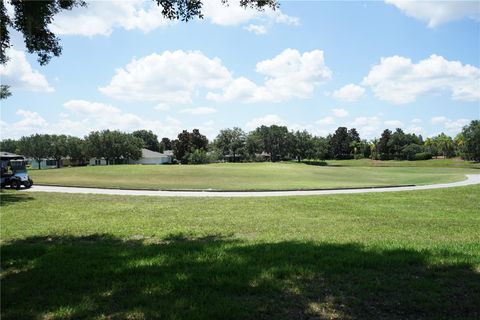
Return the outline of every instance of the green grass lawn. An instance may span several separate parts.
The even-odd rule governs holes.
[[[54,184],[69,186],[115,187],[141,189],[204,189],[245,190],[304,189],[356,187],[394,185],[443,183],[457,181],[464,179],[466,173],[479,173],[478,169],[470,168],[442,167],[401,167],[393,166],[393,161],[390,167],[376,167],[363,160],[359,160],[358,164],[352,165],[353,161],[331,161],[332,166],[322,167],[291,162],[277,163],[227,163],[203,165],[135,165],[95,166],[42,170],[33,170],[29,173],[36,184]],[[363,168],[357,165],[363,163]]]
[[[1,193],[1,318],[7,319],[316,319],[478,319],[480,315],[480,185],[457,188],[394,193],[308,197],[255,198],[169,198],[6,192]]]

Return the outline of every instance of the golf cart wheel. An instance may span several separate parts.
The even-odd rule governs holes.
[[[10,187],[13,189],[19,190],[21,187],[21,182],[17,180],[13,180],[12,182],[11,180]]]
[[[26,189],[30,188],[32,184],[31,185],[31,180],[28,180],[23,183],[23,184]]]

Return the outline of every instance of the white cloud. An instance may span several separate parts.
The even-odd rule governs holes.
[[[331,78],[331,71],[325,64],[323,51],[315,50],[301,54],[298,50],[292,49],[287,49],[272,59],[262,61],[256,64],[256,72],[266,77],[264,84],[260,86],[245,78],[241,77],[234,80],[220,93],[209,92],[207,98],[214,101],[223,101],[240,100],[248,103],[263,102],[280,102],[295,98],[306,98],[310,97],[316,86],[325,82]]]
[[[365,90],[363,87],[353,84],[348,84],[333,92],[332,96],[335,98],[345,102],[354,102],[364,96]]]
[[[36,70],[33,70],[31,65],[27,60],[24,52],[13,49],[7,49],[6,54],[10,59],[5,65],[1,65],[0,68],[1,83],[4,85],[9,85],[14,90],[19,89],[40,92],[55,92],[54,88],[50,85],[44,76]]]
[[[74,35],[91,36],[100,35],[107,36],[111,34],[115,28],[121,28],[127,30],[132,30],[137,29],[146,32],[175,23],[175,22],[164,18],[162,14],[162,9],[153,1],[132,0],[130,1],[92,1],[88,2],[88,7],[78,7],[72,10],[63,11],[56,16],[49,28],[55,33],[62,35]]]
[[[218,111],[214,108],[208,107],[199,107],[195,108],[187,108],[180,111],[180,113],[185,113],[193,115],[202,115],[211,114],[216,112]]]
[[[93,130],[103,130],[105,129],[118,130],[129,132],[140,129],[152,130],[160,137],[174,137],[183,129],[181,121],[171,117],[166,117],[163,121],[155,119],[145,118],[135,114],[123,111],[117,107],[107,104],[83,100],[70,100],[63,105],[68,113],[65,113],[58,122],[50,124],[50,130],[53,132],[60,132],[80,136],[86,135]]]
[[[328,116],[326,117],[325,117],[316,121],[315,123],[321,125],[331,125],[335,123],[334,119],[332,117]]]
[[[387,0],[384,2],[394,5],[405,14],[418,20],[423,21],[428,23],[428,27],[433,28],[445,23],[467,17],[468,18],[476,20],[480,20],[480,5],[478,1],[425,1],[403,0]]]
[[[412,123],[417,124],[422,123],[422,120],[417,118],[415,118],[411,120]]]
[[[449,92],[453,100],[472,101],[476,101],[480,100],[480,69],[470,65],[464,65],[460,62],[456,61],[449,61],[442,57],[437,55],[431,55],[430,57],[415,64],[408,58],[397,56],[382,58],[380,64],[373,66],[369,73],[363,80],[362,85],[369,85],[378,99],[398,104],[402,104],[412,102],[421,96],[434,93]]]
[[[371,138],[373,137],[380,132],[381,128],[380,126],[381,122],[380,118],[376,116],[372,116],[374,117],[359,117],[355,118],[353,122],[352,121],[348,127],[352,127],[357,129],[362,138]]]
[[[26,110],[22,109],[18,109],[15,114],[20,117],[20,120],[9,124],[5,122],[0,120],[0,139],[11,138],[19,138],[22,136],[27,136],[36,133],[42,133],[48,130],[48,124],[46,120],[36,112]]]
[[[434,124],[441,125],[442,125],[443,130],[447,132],[449,134],[454,135],[461,131],[464,126],[470,123],[470,119],[462,119],[452,120],[446,117],[442,116],[437,116],[439,117],[435,117],[431,118],[430,122]]]
[[[61,11],[50,25],[50,29],[57,34],[67,35],[97,36],[95,35],[109,36],[116,28],[127,30],[139,30],[146,33],[156,29],[175,24],[175,20],[166,19],[162,14],[162,7],[157,5],[156,1],[132,0],[124,0],[120,1],[88,1],[88,7],[78,7],[73,10]],[[221,26],[237,26],[251,22],[266,24],[270,26],[274,24],[299,25],[299,20],[295,17],[291,17],[278,10],[272,10],[268,8],[263,11],[259,11],[251,8],[243,9],[237,1],[230,1],[229,5],[224,5],[218,0],[204,0],[202,10],[206,21]],[[268,29],[264,26],[266,33]]]
[[[268,126],[275,125],[283,126],[286,125],[286,121],[279,116],[274,114],[269,114],[262,117],[255,118],[248,122],[245,125],[247,129],[252,130],[262,125]]]
[[[227,5],[222,4],[221,1],[215,0],[204,0],[202,11],[205,18],[214,24],[224,26],[236,26],[248,23],[252,21],[259,21],[265,23],[274,24],[274,23],[290,25],[294,26],[299,25],[299,18],[289,16],[283,13],[280,9],[272,10],[271,8],[267,8],[263,11],[256,10],[248,7],[244,8],[239,5],[239,1],[229,1]]]
[[[391,128],[402,128],[404,127],[404,123],[402,121],[396,120],[386,120],[388,121],[384,121],[384,125],[385,125]]]
[[[335,117],[342,118],[346,117],[350,114],[349,113],[347,110],[343,109],[332,109],[332,113],[333,113]]]
[[[200,89],[213,89],[222,88],[232,81],[232,77],[228,69],[222,65],[221,59],[215,58],[209,58],[197,51],[186,51],[179,50],[172,52],[166,51],[161,54],[154,53],[138,60],[134,59],[123,68],[117,69],[115,74],[107,86],[98,89],[108,96],[118,99],[125,100],[148,101],[157,101],[165,103],[190,103],[195,92]]]
[[[83,100],[70,100],[65,103],[64,106],[67,110],[79,117],[83,117],[87,121],[91,122],[92,125],[99,129],[114,128],[114,129],[127,130],[140,127],[144,122],[138,115],[123,112],[122,110],[111,105]]]
[[[248,26],[244,27],[244,29],[257,35],[262,35],[267,33],[267,30],[265,26],[264,25],[260,25],[250,24]]]
[[[70,100],[64,103],[65,112],[60,112],[57,119],[48,121],[36,112],[20,109],[16,113],[20,118],[17,122],[9,123],[0,120],[0,139],[9,138],[18,138],[36,133],[59,134],[64,134],[82,137],[92,131],[108,129],[113,130],[121,130],[127,132],[131,132],[135,130],[144,129],[151,130],[160,137],[176,138],[179,132],[185,129],[191,130],[195,128],[199,128],[201,132],[212,138],[216,132],[213,121],[207,121],[197,126],[186,126],[179,120],[170,116],[163,119],[152,119],[124,111],[112,105],[84,100]]]
[[[447,121],[444,125],[448,133],[457,133],[461,131],[463,127],[469,124],[471,120],[467,119],[458,119],[456,120],[451,120]]]
[[[47,121],[36,112],[29,111],[21,109],[19,109],[19,110],[15,113],[23,118],[20,121],[15,124],[19,126],[20,127],[44,128],[48,126]]]

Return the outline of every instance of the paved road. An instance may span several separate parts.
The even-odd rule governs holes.
[[[262,197],[285,196],[298,196],[321,195],[344,194],[370,193],[373,192],[392,192],[403,191],[422,190],[454,187],[480,184],[480,174],[466,175],[467,179],[462,181],[450,183],[418,186],[392,187],[386,187],[363,189],[318,190],[292,191],[249,191],[245,192],[231,191],[222,192],[214,191],[162,191],[140,190],[126,190],[110,189],[92,188],[70,187],[43,186],[35,185],[30,189],[26,190],[28,192],[49,192],[66,193],[89,194],[122,195],[158,196],[167,197]]]

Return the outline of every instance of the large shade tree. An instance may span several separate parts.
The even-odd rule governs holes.
[[[232,129],[225,129],[220,131],[216,138],[214,142],[215,147],[224,158],[228,156],[232,157],[233,161],[236,161],[237,157],[244,154],[245,150],[246,138],[246,134],[241,128],[235,127]]]
[[[41,161],[48,158],[52,157],[51,136],[44,134],[35,134],[30,136],[25,136],[20,139],[18,144],[20,150],[22,154],[28,157],[32,158],[36,160],[38,164],[38,169],[41,169]]]
[[[468,160],[480,161],[480,120],[473,120],[468,126],[463,127],[462,131],[456,139],[457,143],[459,146],[462,157]]]
[[[132,135],[136,137],[141,139],[144,143],[144,148],[149,149],[149,150],[159,152],[160,150],[160,143],[159,143],[157,135],[152,132],[153,131],[147,130],[137,130],[132,133]]]

